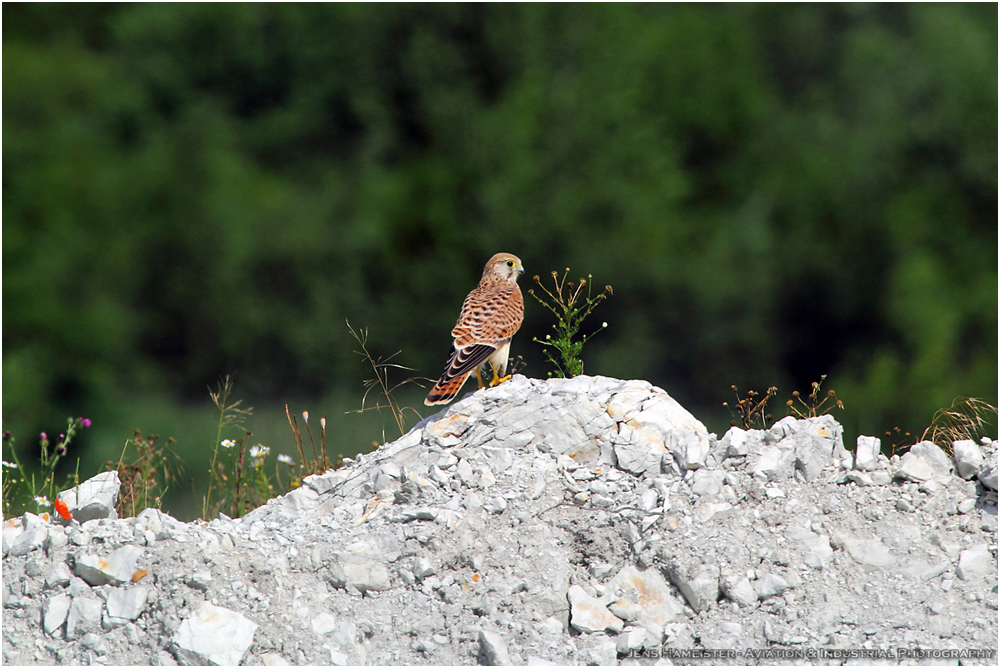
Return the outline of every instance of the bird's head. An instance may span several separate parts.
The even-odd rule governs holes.
[[[486,264],[483,275],[483,279],[501,279],[516,283],[517,277],[525,271],[519,258],[509,253],[498,253],[491,258]]]

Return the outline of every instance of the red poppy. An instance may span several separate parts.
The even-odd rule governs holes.
[[[72,515],[69,511],[67,504],[61,499],[56,499],[54,506],[58,514],[64,519],[68,520],[72,519]]]

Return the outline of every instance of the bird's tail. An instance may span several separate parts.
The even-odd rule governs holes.
[[[437,381],[425,399],[424,404],[429,406],[450,403],[458,393],[474,369],[460,376],[450,377],[446,375]]]
[[[442,375],[430,392],[424,402],[427,406],[448,403],[456,396],[470,375],[496,351],[496,347],[488,344],[475,344],[459,349],[453,349]]]

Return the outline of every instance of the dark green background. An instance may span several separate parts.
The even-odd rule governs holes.
[[[937,409],[961,394],[997,403],[997,4],[785,5],[301,5],[3,4],[3,421],[27,456],[40,429],[58,434],[67,414],[90,416],[96,425],[79,440],[83,471],[117,455],[134,428],[175,436],[190,473],[201,476],[215,433],[206,387],[235,371],[237,394],[258,412],[252,430],[277,451],[292,452],[281,406],[330,416],[335,449],[352,454],[381,436],[382,416],[342,414],[359,406],[367,371],[344,322],[369,329],[371,347],[426,376],[438,376],[460,304],[495,251],[517,253],[530,275],[569,268],[615,290],[589,325],[610,325],[583,350],[587,373],[651,380],[722,435],[731,386],[779,389],[776,418],[784,414],[783,400],[824,373],[848,409],[835,415],[853,436],[898,427],[919,433]],[[528,297],[525,323],[513,346],[534,378],[548,370],[532,337],[545,334],[549,315]],[[418,391],[400,397],[427,415]]]

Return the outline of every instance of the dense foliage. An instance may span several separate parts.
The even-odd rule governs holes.
[[[997,401],[997,6],[993,4],[798,5],[3,4],[3,413],[5,428],[30,433],[84,412],[97,420],[123,396],[165,390],[180,399],[204,399],[206,386],[235,370],[250,404],[361,386],[365,371],[344,321],[370,328],[371,341],[423,376],[438,376],[459,305],[493,252],[509,251],[522,258],[529,276],[566,268],[615,289],[598,316],[610,326],[585,349],[586,372],[650,379],[693,409],[721,415],[732,385],[804,390],[826,372],[859,429],[878,434],[896,424],[917,431],[957,394]],[[528,376],[545,377],[546,365],[532,337],[548,332],[547,313],[530,305],[513,353],[525,355]]]

